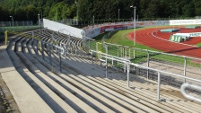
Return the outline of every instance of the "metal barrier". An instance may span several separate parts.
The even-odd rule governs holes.
[[[100,55],[106,59],[106,78],[107,76],[107,64],[108,66],[107,61],[109,59],[115,61],[117,61],[125,64],[127,68],[126,67],[127,73],[127,85],[129,88],[129,83],[130,79],[129,81],[130,66],[134,66],[139,68],[148,70],[153,71],[157,73],[158,73],[157,90],[157,97],[156,97],[158,101],[161,101],[160,94],[161,77],[162,76],[164,75],[169,76],[190,80],[192,81],[201,83],[201,80],[199,80],[194,78],[188,77],[181,75],[173,73],[160,70],[149,67],[148,67],[141,65],[133,63],[130,62],[130,60],[123,58],[115,56],[109,55],[107,53],[103,53],[92,50],[91,49],[91,54],[94,53],[102,54]],[[184,96],[189,99],[199,102],[201,102],[201,99],[191,96],[187,95],[184,90],[185,90],[186,87],[192,88],[197,90],[201,91],[201,86],[191,85],[190,85],[186,83],[181,86],[181,91]]]
[[[133,47],[123,46],[122,45],[106,43],[105,42],[103,43],[97,43],[92,47],[89,49],[104,52],[106,51],[106,49],[103,45],[107,44],[107,50],[109,55],[111,55],[124,58],[131,60],[131,62],[149,67],[155,68],[159,70],[163,70],[164,68],[169,72],[170,72],[185,76],[194,77],[196,76],[199,79],[201,79],[201,77],[199,76],[201,72],[201,59],[187,56],[183,56],[167,53],[160,52],[151,50],[137,48]],[[150,76],[149,70],[147,70],[146,75],[147,78],[151,77]],[[184,80],[179,80],[182,82],[188,82],[184,77]],[[96,49],[93,48],[97,47],[96,48]]]

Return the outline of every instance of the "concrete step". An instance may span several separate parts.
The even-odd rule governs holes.
[[[0,73],[5,82],[12,94],[21,112],[28,113],[33,113],[37,112],[39,113],[46,112],[53,113],[53,111],[45,102],[45,101],[40,98],[40,97],[30,86],[21,76],[15,69],[13,65],[11,60],[10,60],[6,50],[6,46],[1,46],[0,49]],[[1,65],[2,64],[4,65]]]
[[[139,102],[144,104],[150,107],[153,107],[153,109],[157,109],[162,112],[165,112],[163,111],[164,109],[167,113],[168,111],[171,112],[180,112],[184,111],[181,109],[177,109],[177,107],[172,106],[172,105],[162,101],[163,102],[158,102],[156,101],[156,97],[154,97],[155,95],[151,97],[149,93],[149,91],[141,91],[138,89],[128,88],[124,88],[127,87],[123,84],[121,84],[118,82],[112,81],[105,78],[97,77],[93,78],[95,77],[87,76],[88,77],[93,80],[103,85],[105,85],[109,88],[113,89],[117,91],[122,91],[123,94],[129,97],[139,101]],[[161,108],[162,110],[162,111],[160,110]]]
[[[18,71],[22,76],[33,88],[48,105],[56,112],[68,112],[64,110],[67,108],[69,108],[68,105],[55,94],[50,90],[40,81],[25,67],[21,60],[17,59],[16,60],[14,59],[18,57],[12,50],[13,53],[10,54],[10,58],[11,57],[15,60],[13,61],[14,65]]]
[[[61,78],[54,74],[50,72],[47,71],[51,70],[51,67],[47,65],[47,63],[35,55],[31,55],[37,60],[38,60],[39,63],[40,61],[41,66],[37,67],[41,69],[42,68],[44,69],[40,71],[45,71],[42,73],[44,73],[48,76],[53,80],[58,83],[67,90],[71,92],[71,93],[75,95],[82,100],[99,112],[111,112],[109,113],[113,112],[113,111],[98,101],[88,95],[80,90],[80,89],[77,88],[71,84],[67,82]],[[47,69],[48,67],[49,69],[49,70]]]
[[[28,57],[30,61],[26,61],[26,66],[31,66],[29,69],[34,75],[50,89],[57,94],[61,98],[66,102],[72,107],[79,112],[88,112],[86,111],[92,112],[96,112],[95,110],[86,104],[82,101],[67,90],[66,90],[61,86],[57,83],[47,76],[43,73],[44,72],[39,71],[44,69],[41,67],[40,66],[39,65],[37,61],[35,59],[31,58],[31,56],[27,54],[23,54]],[[33,66],[35,65],[39,66],[40,70],[37,68],[38,67]],[[77,105],[77,103],[81,104],[81,106],[79,105]],[[66,110],[69,110],[69,108],[66,108]],[[23,57],[22,55],[19,56]],[[35,64],[32,65],[30,64]],[[35,71],[38,70],[37,72]],[[23,59],[25,59],[24,57]],[[71,112],[70,110],[69,112]]]

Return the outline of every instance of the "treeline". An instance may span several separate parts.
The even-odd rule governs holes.
[[[133,5],[137,7],[136,13],[139,19],[148,19],[171,18],[185,18],[190,17],[201,16],[201,4],[200,0],[0,0],[0,21],[5,20],[10,20],[9,16],[13,16],[15,20],[32,20],[36,22],[38,17],[38,13],[42,17],[48,18],[54,20],[60,20],[70,18],[77,18],[80,20],[85,20],[92,21],[93,17],[95,20],[108,19],[117,19],[119,14],[120,19],[131,19],[133,16],[133,9],[129,6]]]
[[[75,0],[0,0],[0,21],[6,21],[11,20],[10,16],[13,16],[14,20],[31,20],[35,22],[37,22],[38,18],[38,14],[40,14],[40,18],[44,18],[43,17],[55,20],[60,20],[66,18],[73,18],[76,16],[76,12],[77,8],[75,2]]]

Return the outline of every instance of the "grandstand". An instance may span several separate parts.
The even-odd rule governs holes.
[[[89,53],[97,54],[86,48],[86,41],[76,37],[56,32],[46,29],[39,29],[12,36],[7,46],[1,46],[0,61],[0,74],[5,81],[14,97],[15,100],[18,105],[21,112],[26,113],[38,113],[49,112],[47,113],[55,112],[59,113],[72,112],[127,112],[195,112],[201,112],[201,105],[197,102],[188,100],[181,94],[179,89],[170,85],[164,84],[160,85],[160,91],[157,89],[159,86],[157,82],[146,78],[137,73],[137,69],[145,69],[136,65],[132,66],[134,73],[129,73],[129,66],[127,66],[127,74],[121,69],[110,67],[106,59],[110,57],[107,56],[103,58],[104,62],[100,66],[98,59],[90,55]],[[192,95],[201,96],[198,93],[188,92]],[[122,59],[117,64],[121,66]],[[118,60],[118,58],[113,57],[112,60]],[[160,74],[156,78],[160,79]],[[159,91],[161,95],[156,95]],[[154,72],[154,76],[158,74]]]

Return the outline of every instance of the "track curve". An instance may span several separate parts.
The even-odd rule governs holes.
[[[201,48],[190,45],[178,43],[171,42],[166,39],[168,38],[164,38],[162,39],[154,37],[152,33],[161,29],[162,28],[150,28],[146,29],[136,30],[136,41],[137,43],[145,45],[155,49],[163,51],[167,53],[171,53],[181,55],[188,56],[192,57],[201,58]],[[127,34],[128,39],[133,40],[133,33],[128,33],[130,34]],[[199,39],[198,39],[199,41],[201,40]]]

